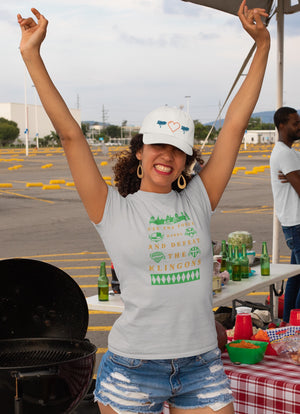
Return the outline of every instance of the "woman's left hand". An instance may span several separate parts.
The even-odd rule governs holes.
[[[262,20],[262,17],[268,17],[268,13],[266,13],[265,9],[260,8],[248,9],[246,4],[246,0],[243,0],[240,7],[238,12],[238,16],[244,28],[251,37],[255,40],[257,47],[266,44],[270,44],[270,34]]]

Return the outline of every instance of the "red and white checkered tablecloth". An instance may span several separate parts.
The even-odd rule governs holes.
[[[231,381],[231,386],[235,400],[234,404],[235,414],[300,414],[300,366],[293,364],[274,356],[265,356],[263,360],[257,364],[249,365],[243,364],[239,365],[235,365],[231,362],[227,353],[222,353],[222,359],[226,373]]]

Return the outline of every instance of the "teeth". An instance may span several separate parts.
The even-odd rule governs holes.
[[[171,168],[166,166],[160,165],[156,165],[155,168],[160,171],[165,172],[167,173],[171,171]]]

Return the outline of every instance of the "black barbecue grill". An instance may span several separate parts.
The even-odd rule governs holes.
[[[70,413],[77,407],[88,391],[92,379],[95,360],[96,347],[85,338],[88,322],[88,310],[85,298],[81,290],[74,280],[63,271],[49,264],[35,260],[23,259],[0,260],[0,274],[1,278],[0,297],[0,394],[1,412],[8,414],[53,414]]]

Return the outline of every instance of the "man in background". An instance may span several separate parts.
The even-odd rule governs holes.
[[[291,250],[291,264],[300,264],[300,153],[292,148],[293,144],[300,139],[300,119],[299,115],[295,109],[288,107],[281,107],[274,113],[274,123],[278,131],[279,139],[273,149],[270,160],[271,180],[272,189],[276,214],[281,224],[287,245]],[[288,279],[285,291],[283,321],[289,323],[290,310],[296,308],[300,308],[300,274]]]

